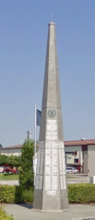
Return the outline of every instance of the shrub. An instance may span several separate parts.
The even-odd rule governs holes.
[[[23,193],[23,202],[27,202],[32,203],[33,201],[33,197],[34,195],[33,190],[29,190],[28,192],[28,190],[24,190]]]
[[[7,158],[9,158],[5,155],[0,155],[0,166],[3,165],[7,163]]]
[[[95,185],[94,185],[87,183],[85,184],[76,184],[68,185],[68,192],[69,202],[72,203],[88,203],[95,202]]]
[[[3,209],[4,208],[0,207],[0,220],[13,220],[13,218],[7,215]]]
[[[33,188],[29,189],[31,190],[21,190],[23,189],[19,186],[16,186],[0,185],[0,202],[3,203],[17,203],[28,202],[32,203],[33,201],[33,197],[34,191],[33,193]],[[95,185],[89,184],[89,183],[87,184],[76,184],[68,185],[68,193],[69,203],[88,203],[95,202]]]
[[[5,165],[16,166],[16,167],[20,166],[20,164],[21,156],[12,156],[14,155],[8,156],[4,155],[0,155],[0,166],[3,165],[7,164]]]
[[[23,202],[22,192],[22,188],[19,186],[14,186],[4,185],[0,185],[0,202],[7,203],[18,203]]]
[[[19,177],[19,181],[20,185],[24,190],[27,189],[29,190],[32,186],[33,188],[34,182],[33,167],[33,163],[34,147],[34,142],[31,140],[26,140],[24,144],[23,145],[22,149],[21,162],[21,167]]]
[[[31,190],[23,190],[22,192],[22,188],[19,186],[14,186],[4,185],[0,185],[0,203],[17,203],[28,202],[32,203],[33,201],[33,190],[31,187]]]

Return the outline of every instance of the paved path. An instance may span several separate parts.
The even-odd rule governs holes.
[[[77,178],[71,178],[69,179],[68,177],[67,182],[69,184],[84,183],[89,183],[90,182],[90,178],[89,177],[85,177],[79,178],[81,177],[75,177]]]
[[[18,183],[19,185],[18,180],[0,180],[0,185],[18,185]]]
[[[70,208],[69,211],[68,211],[61,213],[48,213],[36,212],[32,209],[31,205],[15,205],[11,205],[7,204],[9,205],[4,205],[4,207],[7,213],[8,214],[14,217],[15,220],[71,220],[75,218],[84,217],[86,217],[85,218],[89,216],[91,217],[95,217],[95,206],[91,205],[70,205],[69,208]]]

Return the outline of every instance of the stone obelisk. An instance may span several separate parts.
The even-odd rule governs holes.
[[[45,74],[43,92],[42,108],[40,129],[39,144],[37,159],[36,180],[35,186],[34,201],[34,209],[45,211],[63,211],[68,209],[68,200],[67,185],[66,178],[65,163],[64,144],[63,139],[62,116],[61,108],[60,87],[59,83],[58,62],[57,58],[56,39],[56,27],[55,23],[51,22],[48,27],[48,32],[47,51],[46,55]]]

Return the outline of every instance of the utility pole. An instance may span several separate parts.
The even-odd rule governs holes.
[[[27,140],[32,139],[32,132],[28,131],[27,132],[27,139],[29,139]]]

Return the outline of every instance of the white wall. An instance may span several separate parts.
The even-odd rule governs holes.
[[[13,155],[16,156],[20,156],[21,154],[21,149],[6,149],[2,148],[4,149],[0,149],[0,154],[3,155],[9,156]]]
[[[88,145],[88,171],[89,169],[88,175],[91,176],[95,176],[95,145]]]
[[[65,146],[65,152],[67,152],[66,156],[67,154],[67,164],[73,164],[74,163],[74,159],[79,159],[79,162],[82,166],[82,161],[83,163],[82,158],[82,146]],[[74,155],[68,153],[70,152],[76,152],[77,150],[77,155]]]

